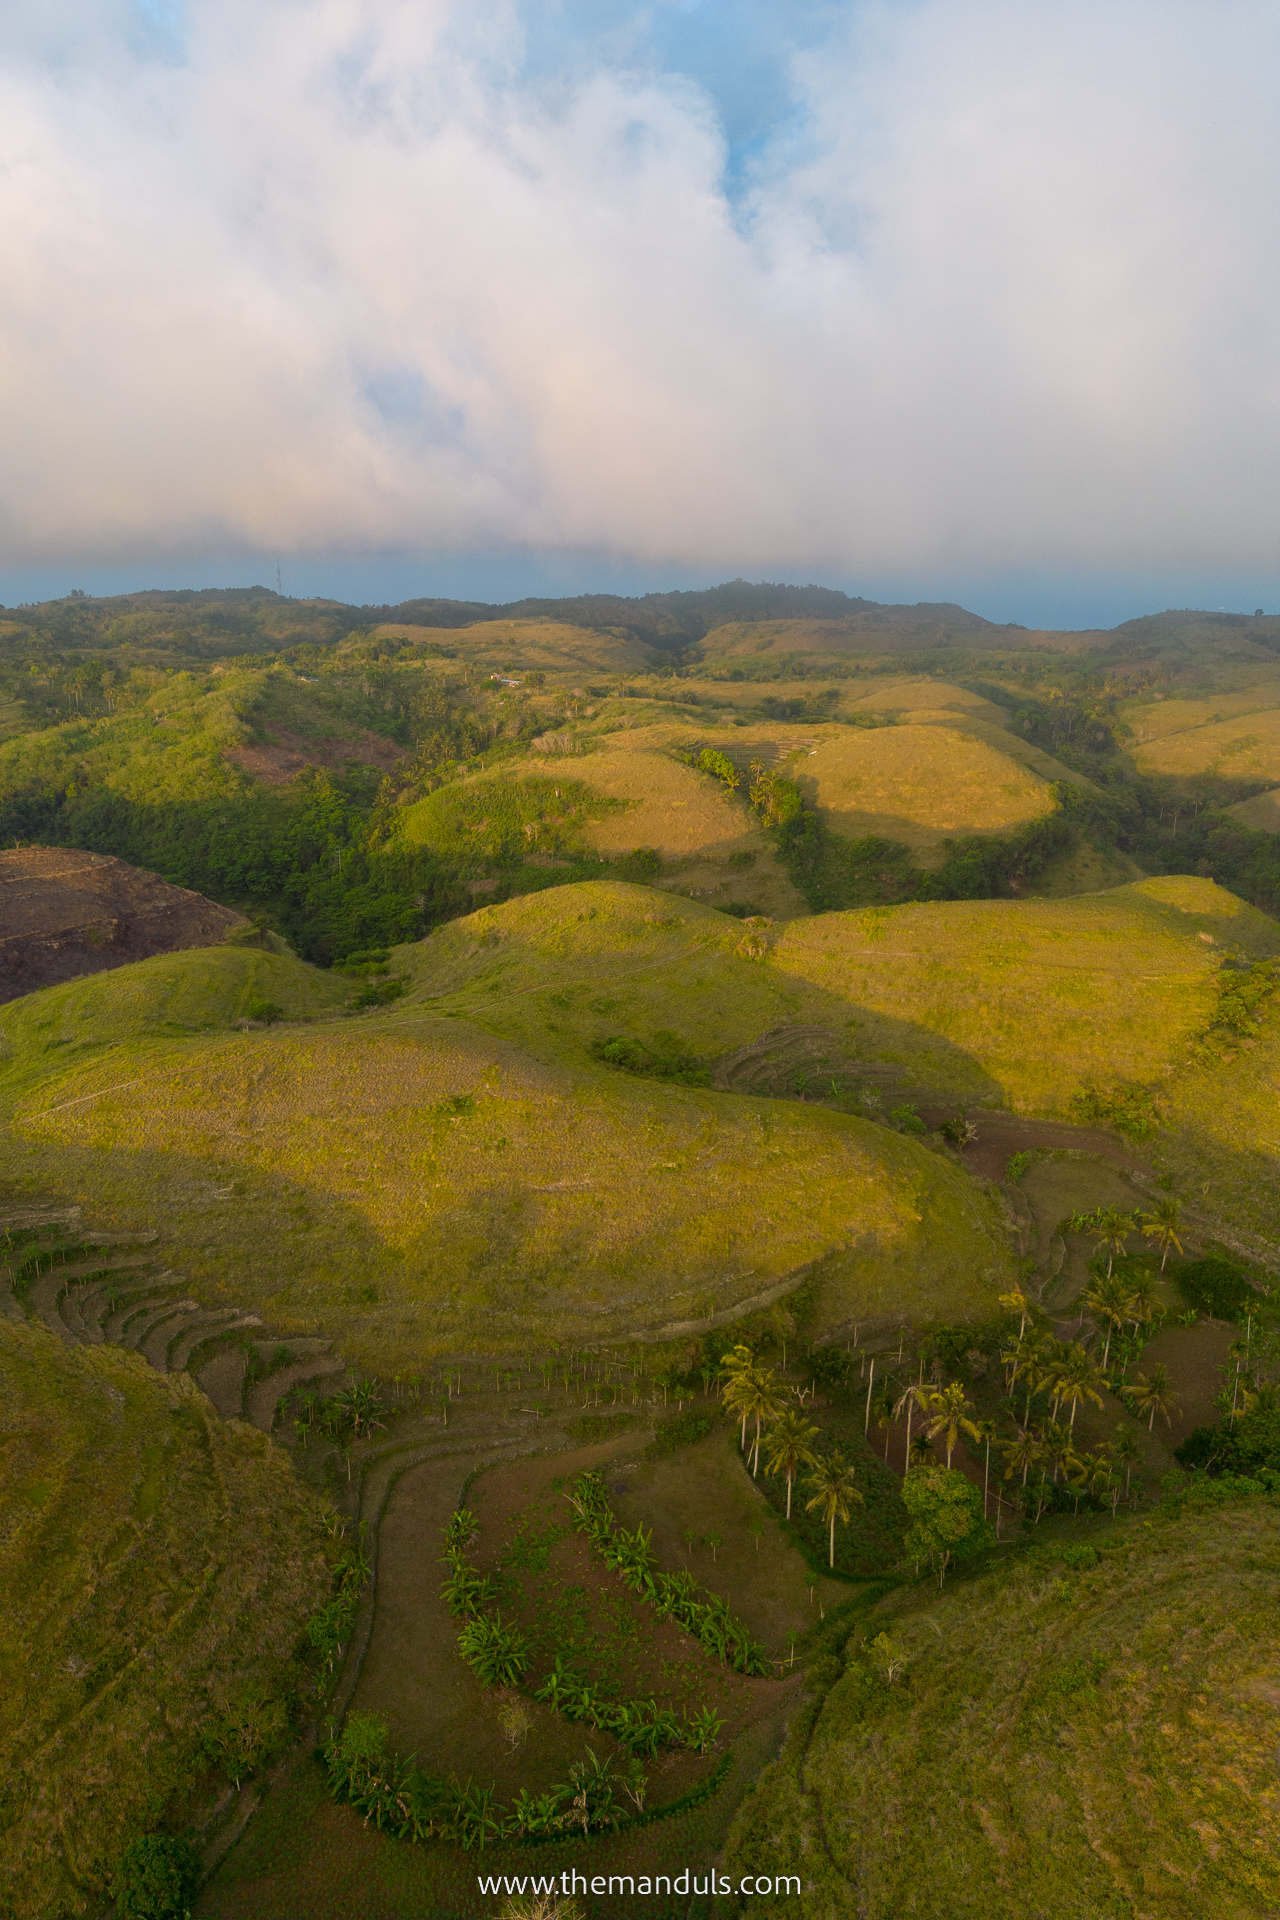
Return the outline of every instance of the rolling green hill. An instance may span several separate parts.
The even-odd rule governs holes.
[[[548,906],[562,957],[605,989],[609,949],[634,976],[646,943],[672,965],[653,1009],[670,1021],[699,996],[698,967],[717,970],[713,1006],[742,997],[737,1033],[775,1024],[780,1003],[765,968],[733,951],[745,938],[739,923],[693,904],[613,883],[519,900],[448,927],[434,947],[396,956],[423,975],[393,1008],[330,1022],[284,1021],[267,1031],[183,1031],[174,1015],[215,989],[230,1020],[252,981],[264,981],[297,1012],[315,1012],[332,978],[271,955],[194,951],[30,997],[5,1010],[0,1099],[8,1130],[2,1161],[11,1179],[81,1200],[123,1225],[157,1226],[202,1298],[265,1309],[281,1331],[337,1335],[351,1359],[393,1371],[433,1353],[593,1335],[608,1338],[706,1321],[819,1276],[818,1324],[909,1313],[928,1318],[982,1310],[1006,1268],[1004,1230],[992,1205],[945,1158],[864,1119],[804,1104],[746,1099],[622,1072],[579,1044],[557,1043],[564,962],[526,994],[502,973],[473,982],[478,1013],[428,995],[459,941],[462,969],[489,958]],[[511,1003],[528,1008],[523,1025],[501,1017]]]
[[[17,1920],[98,1912],[121,1848],[207,1773],[214,1755],[207,1740],[245,1714],[282,1733],[300,1675],[293,1656],[305,1619],[329,1591],[330,1569],[318,1504],[297,1485],[287,1459],[253,1428],[221,1421],[185,1376],[160,1377],[141,1357],[110,1346],[67,1348],[43,1328],[0,1319],[0,1390],[4,1406],[0,1486],[0,1912]]]
[[[891,1594],[865,1618],[816,1714],[800,1715],[787,1749],[744,1802],[726,1853],[730,1872],[800,1873],[813,1920],[952,1915],[958,1920],[1089,1920],[1142,1914],[1165,1920],[1262,1920],[1280,1907],[1274,1719],[1278,1679],[1272,1624],[1280,1523],[1274,1500],[1255,1497],[1128,1523],[1097,1539],[1101,1562],[1081,1571],[1038,1552],[939,1595],[932,1581]],[[902,1650],[904,1670],[888,1685],[866,1643],[883,1631]],[[782,1900],[752,1900],[751,1909],[784,1910]]]

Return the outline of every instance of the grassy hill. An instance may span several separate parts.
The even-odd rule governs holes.
[[[1185,781],[1205,774],[1237,780],[1267,780],[1280,783],[1280,678],[1269,675],[1242,689],[1211,692],[1199,698],[1171,698],[1130,713],[1135,735],[1134,758],[1141,768]]]
[[[223,1423],[184,1376],[161,1377],[137,1355],[109,1347],[67,1349],[44,1329],[0,1319],[0,1381],[5,1444],[0,1453],[0,1844],[5,1859],[0,1911],[16,1920],[100,1912],[108,1878],[123,1846],[209,1771],[212,1736],[247,1717],[280,1732],[300,1676],[293,1657],[304,1621],[329,1589],[329,1564],[316,1503],[298,1487],[287,1460],[251,1427]]]
[[[960,1920],[1064,1920],[1142,1914],[1165,1920],[1262,1920],[1280,1907],[1280,1840],[1275,1789],[1273,1591],[1280,1546],[1280,1518],[1274,1500],[1257,1497],[1203,1510],[1160,1510],[1154,1522],[1133,1521],[1097,1538],[1099,1564],[1076,1571],[1048,1553],[1033,1553],[940,1595],[931,1581],[889,1595],[859,1625],[863,1642],[884,1631],[905,1653],[905,1671],[889,1686],[854,1640],[816,1715],[800,1716],[786,1750],[743,1804],[726,1854],[729,1871],[801,1874],[813,1920],[949,1914]]]
[[[8,1125],[3,1164],[12,1179],[87,1201],[122,1225],[158,1226],[201,1297],[269,1310],[273,1326],[338,1335],[351,1359],[393,1371],[439,1351],[507,1349],[546,1338],[612,1337],[705,1321],[819,1275],[818,1323],[909,1313],[929,1319],[982,1310],[1006,1267],[1003,1229],[989,1202],[944,1157],[861,1118],[795,1102],[757,1101],[619,1071],[574,1038],[575,1017],[626,1032],[564,990],[566,965],[598,1004],[612,969],[634,981],[647,948],[657,979],[650,1007],[655,1027],[678,1023],[701,994],[700,968],[717,971],[713,1007],[743,998],[732,1040],[775,1024],[787,1007],[758,961],[738,955],[742,926],[708,909],[618,884],[564,890],[480,912],[405,955],[412,990],[392,1008],[330,1022],[285,1021],[267,1031],[184,1031],[175,1016],[215,998],[232,1019],[252,978],[305,1015],[336,982],[296,962],[220,951],[177,955],[16,1002],[4,1015],[0,1105]],[[549,907],[548,938],[562,958],[526,992],[503,964]],[[438,994],[454,954],[473,991],[451,1002]],[[714,1011],[682,1037],[704,1046],[718,1020]]]
[[[981,1070],[1014,1108],[1060,1115],[1080,1087],[1154,1080],[1184,1057],[1187,1045],[1214,1013],[1223,951],[1264,957],[1280,952],[1280,926],[1211,882],[1192,877],[1145,880],[1102,893],[1050,900],[921,903],[797,921],[779,933],[769,964],[857,1007],[899,1021],[901,1042],[921,1074],[963,1097],[968,1090],[956,1074],[962,1060]],[[945,1041],[946,1059],[933,1049]]]

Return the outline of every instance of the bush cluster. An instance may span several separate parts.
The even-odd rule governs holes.
[[[577,1530],[585,1534],[606,1565],[620,1574],[632,1591],[655,1607],[661,1617],[671,1617],[703,1646],[744,1675],[764,1675],[773,1671],[769,1654],[732,1615],[724,1599],[712,1593],[703,1598],[689,1573],[666,1574],[658,1568],[643,1525],[630,1532],[617,1526],[599,1472],[588,1471],[578,1475],[566,1496],[578,1515]]]

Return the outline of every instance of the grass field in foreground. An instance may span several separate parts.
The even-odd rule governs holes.
[[[157,1823],[169,1800],[209,1769],[199,1741],[217,1715],[239,1707],[283,1722],[282,1702],[295,1682],[293,1655],[304,1620],[329,1590],[329,1572],[318,1508],[296,1483],[287,1460],[252,1428],[220,1421],[185,1376],[161,1377],[140,1356],[110,1347],[68,1349],[43,1329],[0,1320],[0,1375],[5,1443],[0,1456],[0,1846],[4,1861],[0,1912],[17,1920],[100,1912],[108,1875],[127,1840]]]
[[[15,1185],[87,1204],[108,1224],[160,1229],[163,1255],[204,1298],[264,1310],[283,1334],[319,1331],[337,1337],[351,1360],[395,1372],[442,1352],[503,1350],[553,1339],[606,1338],[699,1321],[785,1289],[818,1262],[825,1322],[882,1314],[947,1318],[984,1308],[1006,1269],[1005,1234],[994,1205],[947,1159],[859,1118],[792,1103],[730,1098],[703,1088],[636,1078],[595,1062],[584,1047],[561,1063],[408,996],[392,1010],[311,1025],[285,1022],[267,1031],[155,1032],[139,1016],[136,1037],[45,1051],[40,1003],[60,1007],[75,990],[58,989],[26,999],[0,1075],[4,1172]],[[172,955],[149,980],[158,988],[207,955]],[[628,906],[650,912],[667,897],[639,888],[614,888]],[[482,942],[494,915],[529,913],[523,900],[464,922]],[[149,964],[84,983],[123,991]],[[686,910],[741,940],[739,923],[690,905]],[[607,889],[562,889],[541,899],[561,901]],[[761,969],[735,958],[741,976],[757,982]]]
[[[1280,1907],[1280,1805],[1275,1788],[1275,1703],[1280,1682],[1272,1627],[1280,1522],[1275,1501],[1257,1497],[1206,1511],[1167,1512],[1092,1535],[1101,1563],[1080,1572],[1038,1554],[938,1594],[932,1583],[890,1594],[859,1625],[868,1640],[884,1630],[907,1654],[905,1674],[888,1686],[853,1646],[807,1740],[801,1720],[786,1751],[743,1804],[726,1855],[729,1870],[802,1873],[811,1920],[951,1915],[958,1920],[1129,1920],[1138,1914],[1156,1920],[1264,1920]],[[753,1899],[752,1910],[783,1904]]]

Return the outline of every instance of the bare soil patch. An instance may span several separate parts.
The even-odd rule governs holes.
[[[223,757],[252,777],[268,785],[284,785],[309,766],[336,769],[351,761],[389,772],[407,756],[407,751],[391,741],[368,732],[349,738],[308,739],[287,729],[277,728],[274,743],[225,749]]]
[[[85,851],[34,846],[0,851],[0,1004],[34,991],[163,953],[219,944],[233,931],[249,924],[242,915],[113,857]]]

